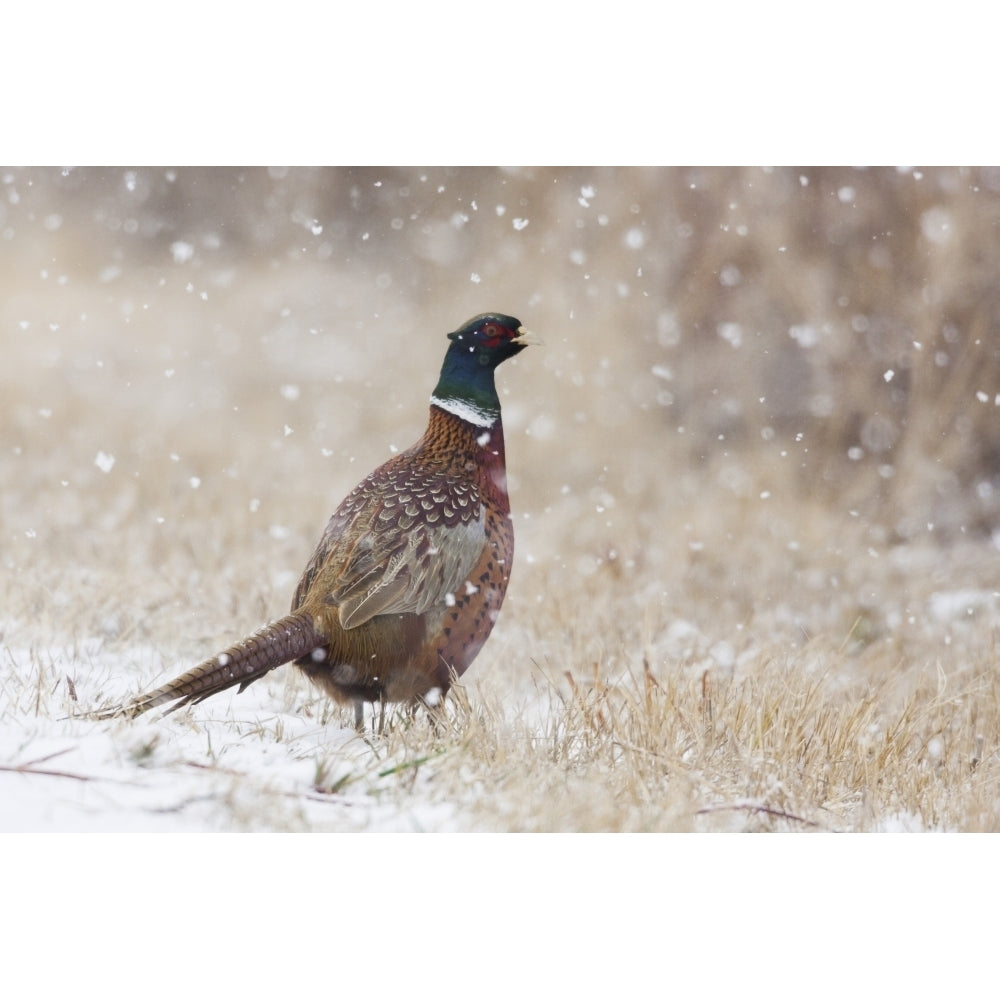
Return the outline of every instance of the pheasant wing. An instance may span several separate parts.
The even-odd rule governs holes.
[[[411,613],[420,614],[463,589],[486,544],[484,512],[475,489],[446,475],[415,474],[414,469],[393,468],[391,463],[371,476],[349,496],[332,517],[321,541],[297,588],[293,609],[312,598],[338,606],[342,627],[351,629],[379,615]]]

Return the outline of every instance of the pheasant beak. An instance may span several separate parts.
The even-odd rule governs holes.
[[[514,342],[520,346],[541,346],[544,342],[528,330],[523,325],[517,330]]]

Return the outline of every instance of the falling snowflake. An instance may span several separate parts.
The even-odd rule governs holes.
[[[194,246],[188,242],[179,240],[172,243],[170,248],[174,262],[180,264],[188,262],[194,255]]]

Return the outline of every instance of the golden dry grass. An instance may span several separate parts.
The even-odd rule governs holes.
[[[725,170],[414,171],[265,171],[1,171],[3,449],[0,716],[6,734],[0,781],[56,790],[51,813],[30,813],[37,828],[603,830],[997,830],[998,816],[997,563],[1000,360],[994,282],[1000,208],[997,174],[979,171]],[[159,681],[282,611],[329,512],[364,473],[419,434],[449,328],[484,308],[513,312],[546,341],[500,370],[518,543],[514,578],[498,629],[452,699],[442,727],[395,714],[386,734],[363,743],[344,729],[349,720],[289,671],[167,719],[101,723],[61,717]]]

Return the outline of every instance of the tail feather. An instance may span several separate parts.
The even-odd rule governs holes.
[[[138,697],[123,705],[97,713],[97,718],[109,718],[120,715],[135,717],[156,707],[175,702],[166,714],[237,685],[240,691],[276,667],[307,655],[327,641],[317,629],[313,617],[305,613],[293,613],[263,627],[251,635],[164,685]]]

